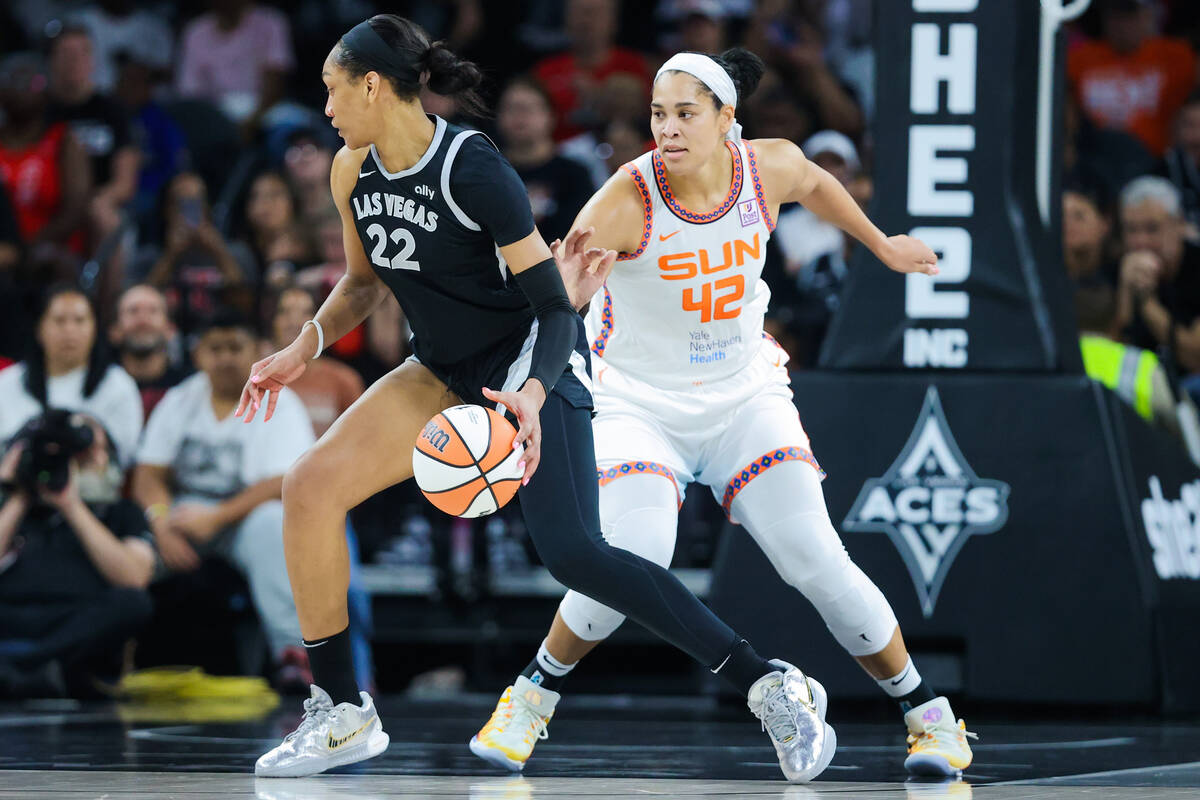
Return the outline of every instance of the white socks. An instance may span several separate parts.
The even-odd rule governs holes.
[[[913,692],[920,684],[922,679],[910,656],[904,669],[895,676],[875,681],[886,694],[893,698],[901,698]]]

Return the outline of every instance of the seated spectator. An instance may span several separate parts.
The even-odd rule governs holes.
[[[293,392],[281,392],[271,422],[249,425],[234,415],[243,386],[256,357],[256,334],[245,315],[221,310],[206,323],[194,347],[192,359],[200,371],[168,391],[151,416],[137,458],[132,486],[133,498],[145,508],[161,558],[169,570],[194,570],[203,554],[225,558],[245,575],[274,660],[281,671],[303,657],[299,627],[283,552],[281,487],[285,471],[313,442],[312,428],[302,404]]]
[[[1091,280],[1101,280],[1115,286],[1117,277],[1117,265],[1113,255],[1113,243],[1111,238],[1112,222],[1110,203],[1099,184],[1090,186],[1082,182],[1068,182],[1063,191],[1062,229],[1064,262],[1068,276],[1077,284]]]
[[[621,127],[627,121],[636,121],[638,128],[645,131],[642,142],[635,157],[654,147],[653,139],[648,132],[649,118],[645,85],[641,77],[623,73],[615,73],[605,78],[600,87],[596,98],[597,114],[595,125],[584,132],[560,143],[559,154],[585,165],[596,190],[613,174],[608,165],[612,158],[612,147],[608,139],[614,123]]]
[[[118,366],[108,364],[97,335],[95,314],[86,296],[74,286],[62,285],[50,289],[38,318],[29,358],[0,372],[0,441],[7,440],[28,421],[53,408],[82,412],[98,420],[110,434],[120,463],[124,465],[132,461],[143,423],[142,407],[135,382]]]
[[[1086,116],[1098,126],[1120,130],[1138,138],[1154,156],[1161,158],[1168,144],[1170,124],[1196,81],[1196,56],[1186,41],[1156,35],[1154,6],[1145,0],[1104,0],[1102,7],[1103,40],[1081,42],[1068,53],[1068,73],[1072,94]]]
[[[682,51],[709,53],[718,53],[728,48],[725,25],[729,11],[720,0],[668,0],[659,4],[656,10],[657,23],[661,29],[667,31],[659,39],[660,50],[668,55]]]
[[[1142,417],[1178,434],[1179,425],[1176,413],[1176,403],[1165,371],[1153,352],[1117,341],[1114,335],[1117,305],[1114,287],[1103,281],[1091,280],[1077,287],[1075,293],[1075,310],[1080,333],[1081,351],[1086,372],[1090,378],[1111,389]]]
[[[8,194],[27,253],[28,266],[34,280],[44,285],[60,280],[74,280],[86,243],[83,231],[91,182],[91,170],[87,153],[62,122],[52,123],[46,114],[48,78],[39,58],[30,54],[17,54],[7,58],[0,66],[0,109],[3,113],[0,125],[0,180]]]
[[[154,96],[161,73],[157,67],[143,60],[144,56],[134,49],[117,55],[118,74],[115,94],[130,115],[131,127],[140,146],[142,156],[139,173],[137,191],[131,208],[139,224],[149,220],[167,182],[180,171],[186,157],[186,141],[183,131]]]
[[[602,83],[613,74],[627,74],[637,79],[644,98],[649,98],[650,78],[648,66],[641,54],[615,45],[619,9],[615,0],[566,0],[565,29],[570,45],[569,52],[545,59],[535,66],[534,75],[547,90],[552,99],[557,121],[554,138],[561,141],[596,126],[605,118],[600,113]]]
[[[752,14],[742,45],[759,54],[778,76],[783,85],[796,94],[803,104],[813,110],[818,128],[838,131],[855,138],[861,135],[865,126],[865,118],[858,100],[847,86],[833,71],[825,58],[825,35],[819,18],[809,9],[793,3],[760,3]]]
[[[120,365],[135,381],[141,396],[144,417],[148,420],[152,411],[168,390],[190,375],[190,368],[172,356],[171,345],[177,334],[169,316],[167,300],[159,290],[146,284],[139,284],[127,289],[118,300],[116,318],[109,331],[109,339],[118,356]]]
[[[310,418],[315,436],[319,438],[364,391],[363,379],[350,367],[332,358],[319,358],[308,362],[303,374],[288,385],[301,399]],[[314,317],[317,307],[313,297],[308,291],[298,288],[284,289],[277,300],[272,327],[272,352],[278,352],[280,342],[285,347],[295,340],[306,321]]]
[[[772,292],[768,317],[772,324],[769,331],[790,356],[789,366],[793,369],[811,368],[817,365],[824,338],[834,315],[840,307],[841,294],[850,270],[851,257],[857,242],[853,237],[843,236],[838,249],[823,253],[794,273],[779,274],[769,252],[763,275],[769,282]],[[869,177],[857,176],[848,182],[847,190],[864,211],[870,202],[873,186]]]
[[[1144,349],[1168,351],[1184,372],[1200,372],[1200,246],[1186,241],[1179,192],[1167,179],[1155,176],[1145,176],[1130,183],[1120,195],[1120,218],[1124,254],[1120,262],[1117,323],[1127,342]]]
[[[1129,134],[1118,130],[1099,127],[1084,115],[1073,101],[1068,100],[1065,108],[1063,161],[1064,175],[1068,182],[1081,182],[1100,186],[1108,196],[1115,197],[1126,184],[1137,177],[1154,172],[1159,165],[1140,140]]]
[[[1190,228],[1190,238],[1200,238],[1200,89],[1191,94],[1177,115],[1173,146],[1165,154],[1163,171],[1180,192],[1184,217]]]
[[[258,272],[252,252],[240,243],[229,243],[211,222],[207,189],[202,179],[195,173],[185,172],[174,177],[167,185],[160,209],[163,219],[161,241],[145,244],[139,249],[130,272],[133,279],[146,282],[167,293],[175,321],[185,335],[189,334],[197,321],[209,315],[219,306],[234,305],[248,311],[252,301],[252,287],[256,285]]]
[[[266,112],[284,96],[285,79],[295,63],[288,20],[281,11],[246,0],[211,0],[211,11],[194,19],[185,26],[181,38],[181,49],[176,87],[181,96],[202,98],[217,104],[230,118],[242,123],[244,134],[248,136],[256,130]]]
[[[299,214],[307,222],[311,222],[321,216],[332,204],[330,192],[330,174],[334,151],[325,137],[312,130],[302,128],[291,134],[284,155],[285,175],[300,199]]]
[[[70,17],[86,27],[91,35],[95,56],[93,80],[102,92],[112,92],[116,90],[123,54],[154,70],[167,70],[172,63],[173,35],[165,18],[150,10],[137,7],[133,0],[98,0]]]
[[[797,203],[780,210],[775,235],[785,260],[785,271],[794,275],[823,255],[841,252],[846,237],[838,227],[821,219],[811,211]],[[802,148],[807,158],[833,175],[839,182],[848,187],[859,174],[861,166],[857,149],[849,138],[837,131],[827,130],[814,135],[804,142]]]
[[[10,654],[0,659],[0,695],[68,691],[71,695],[96,696],[93,678],[114,684],[122,672],[124,643],[149,619],[152,604],[146,591],[157,560],[142,509],[120,496],[123,474],[103,426],[85,415],[51,410],[22,429],[0,461],[4,500],[0,512],[0,639],[8,640]],[[82,449],[51,463],[63,465],[39,472],[33,463],[46,464],[45,436],[74,440]],[[52,663],[59,667],[64,687],[53,674]]]
[[[313,236],[300,217],[300,199],[281,172],[270,170],[261,173],[251,182],[245,206],[246,244],[257,257],[260,272],[268,286],[278,287],[288,284],[298,269],[313,264],[318,260]]]
[[[94,56],[90,31],[82,25],[68,25],[51,40],[49,50],[51,119],[66,122],[76,138],[89,153],[94,184],[90,197],[90,216],[97,243],[118,227],[122,210],[133,198],[137,190],[140,154],[132,138],[127,111],[114,99],[99,91],[94,81]]]
[[[565,238],[575,218],[592,194],[591,180],[586,169],[573,160],[557,155],[553,135],[554,119],[552,101],[542,86],[530,78],[516,78],[507,85],[500,97],[497,110],[497,124],[502,152],[515,169],[527,188],[535,222],[546,241]]]

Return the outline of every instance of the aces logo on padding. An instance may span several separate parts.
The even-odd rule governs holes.
[[[967,463],[948,426],[936,387],[929,387],[916,424],[899,456],[883,476],[866,481],[842,526],[846,532],[886,532],[900,553],[910,571],[925,618],[931,617],[943,582],[954,560],[970,535],[994,533],[1007,522],[1009,485],[1001,481],[979,478]]]

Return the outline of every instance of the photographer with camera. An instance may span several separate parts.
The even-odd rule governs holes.
[[[147,589],[157,559],[143,514],[133,502],[119,497],[123,474],[106,431],[97,421],[76,412],[52,409],[31,420],[20,429],[0,461],[0,479],[4,497],[0,510],[0,694],[95,694],[94,678],[113,682],[120,674],[124,644],[149,619],[152,608]]]

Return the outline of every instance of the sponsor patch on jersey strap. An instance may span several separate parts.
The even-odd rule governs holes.
[[[605,469],[597,469],[597,476],[600,488],[605,486],[620,478],[631,475],[644,474],[651,474],[660,475],[670,480],[676,489],[678,505],[682,505],[682,498],[679,494],[678,482],[672,470],[664,465],[658,463],[646,461],[630,461]]]
[[[376,719],[373,715],[368,721],[355,731],[343,737],[335,738],[330,731],[327,740],[327,745],[330,750],[338,749],[346,744],[365,730]]]
[[[728,518],[733,500],[748,484],[772,466],[791,461],[803,461],[809,464],[815,469],[822,480],[826,477],[826,474],[810,451],[796,447],[787,447],[768,452],[746,466],[727,486],[722,499],[722,507]]]

